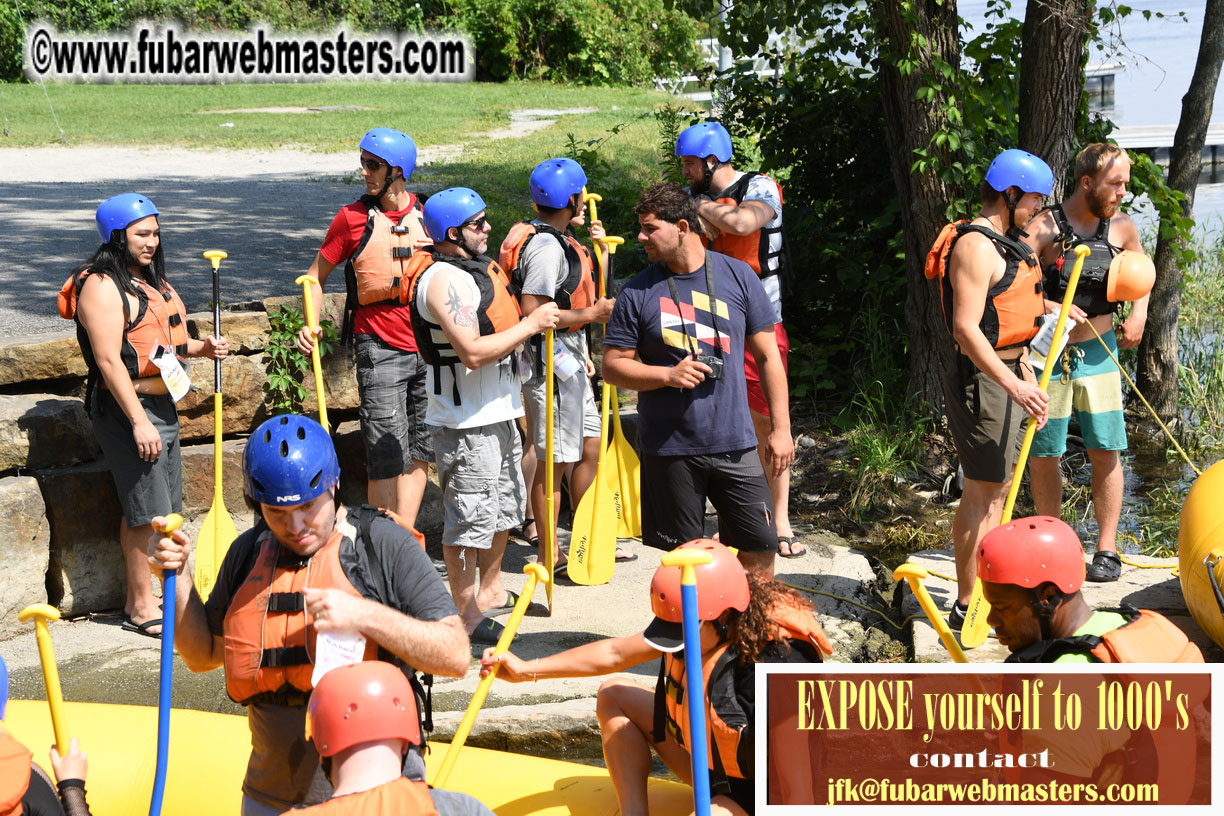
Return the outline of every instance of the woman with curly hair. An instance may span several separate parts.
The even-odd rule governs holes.
[[[713,813],[750,815],[754,809],[755,758],[754,754],[755,662],[816,663],[833,650],[809,603],[792,589],[747,572],[729,549],[715,541],[702,539],[681,546],[711,552],[712,562],[695,567],[698,598]],[[605,760],[624,816],[645,816],[652,748],[677,776],[691,784],[691,759],[688,740],[679,567],[659,566],[649,588],[655,618],[644,631],[628,636],[601,640],[527,662],[508,652],[496,656],[490,647],[482,658],[482,676],[500,663],[499,677],[512,683],[549,678],[596,676],[620,672],[664,656],[655,689],[624,677],[609,679],[598,690],[597,711]]]

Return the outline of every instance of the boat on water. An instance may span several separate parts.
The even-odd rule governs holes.
[[[470,747],[462,748],[446,789],[474,796],[501,816],[540,814],[583,816],[611,816],[619,812],[611,779],[604,769],[570,762]],[[69,702],[64,707],[69,737],[76,737],[89,762],[87,785],[89,806],[94,816],[131,816],[148,812],[156,767],[157,708],[152,707]],[[250,750],[250,735],[245,717],[174,708],[171,715],[169,757],[163,810],[164,816],[214,816],[239,813],[242,783]],[[50,772],[47,753],[54,740],[49,710],[45,701],[11,701],[8,705],[4,726],[34,752],[36,761]],[[676,782],[652,778],[649,785],[650,813],[680,816],[692,812],[692,788]],[[431,781],[441,764],[448,744],[431,741],[426,764]]]
[[[1179,532],[1179,579],[1187,607],[1198,624],[1218,646],[1224,647],[1224,536],[1224,459],[1207,468],[1196,480],[1183,503]]]

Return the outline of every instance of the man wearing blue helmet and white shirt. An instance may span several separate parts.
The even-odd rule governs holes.
[[[976,219],[945,225],[926,260],[926,277],[938,279],[943,317],[959,352],[944,378],[945,414],[966,480],[952,530],[957,572],[957,597],[948,624],[959,632],[976,579],[976,551],[985,534],[999,525],[1018,452],[1020,428],[1027,415],[1045,422],[1048,397],[1041,391],[1028,358],[1027,343],[1037,334],[1044,311],[1040,266],[1031,249],[1021,241],[1024,229],[1052,191],[1053,173],[1043,160],[1022,150],[1004,150],[990,165],[980,189],[982,207]]]
[[[321,669],[341,663],[379,659],[398,664],[415,681],[413,671],[459,677],[467,671],[471,649],[458,615],[417,534],[380,510],[346,508],[338,502],[339,467],[330,437],[316,421],[298,415],[281,415],[262,423],[248,440],[243,459],[245,493],[259,516],[255,527],[239,536],[229,548],[207,602],[202,604],[187,566],[192,544],[181,530],[148,539],[149,562],[159,576],[168,568],[178,571],[175,645],[189,669],[203,673],[224,666],[228,696],[247,706],[253,746],[243,785],[243,816],[277,815],[294,805],[324,802],[332,792],[313,747],[304,737],[307,698]],[[423,779],[421,756],[409,751],[404,774]]]
[[[685,129],[676,140],[675,151],[696,202],[700,219],[703,243],[710,249],[747,263],[759,277],[775,313],[774,335],[784,369],[788,360],[789,340],[781,319],[781,282],[791,274],[782,221],[782,189],[776,181],[758,172],[741,172],[732,167],[733,147],[729,132],[718,122],[703,122]],[[765,468],[774,509],[779,555],[789,558],[802,556],[807,551],[795,540],[789,517],[790,470],[775,474],[769,466]],[[760,452],[764,452],[771,429],[770,412],[754,356],[746,353],[744,363],[750,413]]]
[[[587,350],[586,323],[607,323],[615,300],[597,296],[591,253],[572,235],[571,224],[585,213],[581,196],[588,179],[581,166],[569,158],[553,158],[540,163],[529,176],[530,193],[539,217],[513,225],[501,247],[499,258],[527,316],[545,302],[557,302],[560,312],[555,338],[554,417],[554,462],[564,464],[582,462],[588,446],[592,447],[590,459],[597,462],[600,420],[588,374],[594,371]],[[538,336],[525,345],[533,372],[524,389],[529,439],[540,462],[546,456],[544,340]],[[556,468],[552,487],[545,486],[545,469],[537,466],[530,490],[531,518],[542,518],[545,511],[545,492],[550,489],[558,498],[564,468]],[[593,478],[581,479],[576,470],[571,479],[571,495],[577,500],[589,486]],[[558,569],[565,564],[555,541]],[[560,501],[554,500],[554,525]]]
[[[313,295],[313,325],[318,325],[322,286],[336,267],[345,261],[346,301],[343,340],[355,340],[361,426],[367,460],[368,502],[395,512],[410,524],[415,521],[427,480],[427,467],[433,456],[425,426],[425,370],[419,358],[406,303],[405,268],[412,252],[427,243],[419,200],[404,187],[414,168],[417,150],[412,138],[397,130],[381,127],[368,131],[360,142],[361,173],[367,190],[360,200],[338,211],[308,272],[320,282]],[[304,327],[298,335],[298,348],[307,355],[315,345],[317,335]]]
[[[518,347],[532,336],[557,326],[560,310],[555,302],[544,303],[521,321],[518,302],[508,290],[508,276],[486,253],[490,228],[483,199],[472,189],[457,187],[438,192],[429,198],[424,209],[425,227],[435,244],[414,254],[410,265],[412,318],[422,357],[428,367],[426,422],[432,427],[432,439],[444,505],[444,558],[456,606],[474,643],[494,644],[505,628],[480,611],[512,607],[514,596],[501,585],[501,563],[510,530],[522,522],[527,504],[520,464],[522,450],[516,422],[523,414],[520,391],[528,363],[516,364]]]

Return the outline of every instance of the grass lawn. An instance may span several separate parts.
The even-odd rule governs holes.
[[[337,82],[321,84],[163,85],[79,85],[48,83],[47,90],[69,144],[160,145],[191,148],[266,149],[288,146],[328,152],[354,150],[361,134],[374,125],[396,127],[410,134],[420,147],[461,143],[465,149],[459,160],[419,168],[408,187],[429,192],[455,185],[471,186],[486,199],[494,227],[490,249],[493,254],[512,222],[532,215],[527,180],[532,167],[549,156],[570,155],[570,133],[579,151],[598,139],[597,160],[584,160],[592,189],[605,197],[599,214],[610,232],[630,239],[617,257],[621,275],[640,269],[645,260],[634,241],[636,221],[631,209],[641,189],[660,178],[659,134],[652,112],[674,98],[645,89],[569,87],[539,83],[420,83]],[[0,102],[9,122],[9,134],[0,138],[2,147],[33,147],[60,143],[40,85],[0,84]],[[512,109],[598,108],[596,113],[562,116],[554,125],[522,138],[492,140],[480,135],[507,126]],[[369,110],[343,110],[304,114],[214,113],[210,111],[252,108],[338,106],[357,105]],[[360,193],[354,173],[354,197]]]

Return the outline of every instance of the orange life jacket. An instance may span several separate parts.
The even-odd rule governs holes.
[[[1065,654],[1089,652],[1102,663],[1205,663],[1202,653],[1176,625],[1158,613],[1125,605],[1116,609],[1103,610],[1119,614],[1128,620],[1123,625],[1100,636],[1086,635],[1044,641],[1010,655],[1005,662],[1026,663],[1048,663]],[[1092,779],[1098,779],[1112,768],[1121,769],[1125,782],[1133,784],[1158,784],[1163,805],[1188,801],[1193,787],[1193,773],[1186,773],[1187,764],[1193,768],[1197,748],[1195,727],[1184,728],[1136,729],[1123,746],[1102,758]],[[1002,728],[998,734],[1003,752],[1017,753],[1022,750],[1022,736]],[[1004,769],[1005,780],[1016,783],[1024,777],[1020,768]],[[1188,708],[1192,710],[1204,701],[1200,699],[1190,699]]]
[[[763,228],[744,236],[723,233],[711,241],[702,234],[702,242],[708,248],[747,263],[762,278],[778,275],[789,285],[791,274],[788,245],[783,227]],[[733,184],[723,191],[717,202],[737,207],[742,203],[750,181],[758,176],[768,179],[777,187],[780,203],[782,199],[782,190],[778,182],[756,171],[746,172]],[[771,237],[776,234],[781,236],[778,249],[771,249]]]
[[[702,656],[703,686],[706,691],[706,707],[707,753],[714,786],[729,777],[751,780],[755,771],[751,764],[755,747],[742,740],[744,729],[750,724],[736,701],[719,699],[710,693],[716,679],[733,670],[740,657],[728,641]],[[655,697],[655,741],[660,742],[668,733],[682,746],[689,744],[690,729],[687,704],[684,651],[664,655]],[[809,607],[785,603],[772,610],[770,617],[777,627],[775,640],[797,640],[811,645],[821,654],[832,654],[832,644]]]
[[[138,311],[135,317],[131,316],[127,293],[115,282],[120,291],[125,320],[121,351],[121,358],[127,372],[133,379],[158,375],[160,371],[150,358],[155,343],[173,347],[177,355],[185,357],[189,338],[185,321],[186,311],[184,304],[168,281],[159,289],[141,278],[133,276],[132,280],[137,286]],[[66,279],[57,296],[57,307],[62,318],[76,320],[78,325],[78,338],[86,364],[92,376],[98,376],[97,364],[87,334],[78,319],[77,308],[79,294],[86,278],[92,273],[89,269]]]
[[[301,810],[302,816],[380,816],[384,814],[396,814],[400,816],[439,816],[426,782],[416,781],[401,777],[392,781],[358,793],[332,798],[327,801]]]
[[[514,224],[502,244],[499,253],[499,265],[510,275],[510,291],[517,296],[521,294],[525,275],[519,264],[522,253],[527,245],[536,235],[541,233],[553,236],[562,247],[568,264],[568,274],[555,293],[554,299],[561,310],[578,310],[590,307],[596,300],[596,287],[593,275],[593,263],[590,251],[574,237],[546,225],[524,221]],[[588,324],[582,323],[569,327],[568,332],[578,331]]]
[[[1006,263],[1004,275],[989,290],[979,327],[993,347],[999,350],[1022,346],[1037,334],[1044,311],[1041,269],[1036,255],[1023,243],[985,227],[963,220],[944,225],[925,260],[925,275],[927,279],[938,279],[941,296],[940,300],[945,323],[950,333],[954,333],[953,312],[953,292],[948,272],[950,257],[957,241],[967,233],[974,232],[985,236],[991,240]]]
[[[302,559],[284,548],[269,530],[263,530],[256,543],[257,556],[251,571],[235,593],[223,622],[225,679],[228,696],[240,704],[248,704],[280,695],[310,692],[316,637],[314,626],[306,612],[302,589],[306,587],[338,589],[355,597],[362,597],[346,576],[339,559],[340,544],[345,537],[357,542],[358,532],[347,519],[339,521],[323,547],[308,558]],[[377,644],[367,639],[363,660],[377,659]]]
[[[518,301],[509,290],[509,277],[498,263],[483,255],[470,259],[435,253],[431,246],[414,253],[409,265],[408,274],[410,285],[408,298],[412,305],[411,319],[421,358],[434,369],[435,394],[441,394],[440,368],[449,367],[454,375],[456,367],[463,365],[457,353],[447,339],[439,324],[429,322],[422,316],[418,300],[417,285],[423,273],[436,262],[447,263],[468,273],[476,284],[480,293],[476,314],[480,336],[499,333],[513,327],[521,318],[521,309]],[[461,405],[457,377],[453,377],[453,399],[456,406]]]
[[[22,800],[28,790],[31,771],[32,753],[22,744],[12,737],[0,722],[0,816],[19,816],[23,811]]]
[[[424,227],[422,206],[419,199],[412,195],[412,204],[397,223],[393,223],[381,210],[378,199],[365,195],[360,201],[368,208],[366,227],[354,253],[350,258],[345,268],[346,296],[343,335],[346,343],[351,336],[352,322],[357,307],[379,303],[403,304],[407,303],[406,267],[414,251],[431,243]]]

